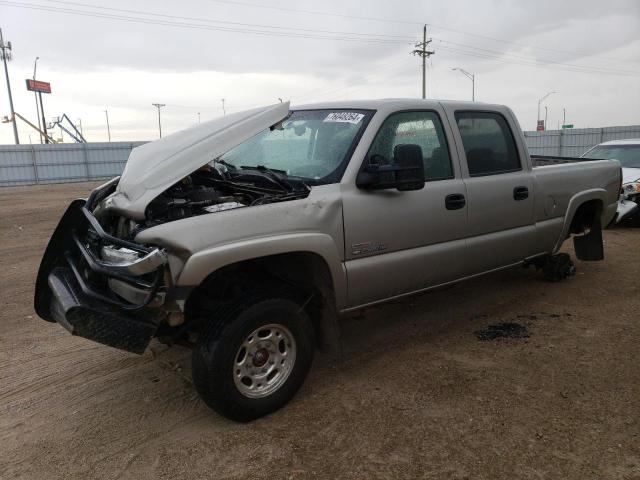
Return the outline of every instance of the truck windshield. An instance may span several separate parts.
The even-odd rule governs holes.
[[[640,145],[603,145],[595,147],[584,155],[585,158],[600,159],[615,159],[619,161],[622,167],[631,168],[640,168]]]
[[[288,176],[303,178],[313,184],[334,183],[340,180],[356,142],[368,122],[372,112],[364,110],[339,110],[307,110],[293,111],[289,117],[281,123],[263,131],[224,154],[217,159],[230,166],[238,168],[247,167],[262,167],[283,172]]]

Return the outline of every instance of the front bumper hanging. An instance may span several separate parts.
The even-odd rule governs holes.
[[[36,282],[34,305],[37,314],[45,320],[59,323],[73,334],[107,345],[136,353],[143,353],[155,333],[163,317],[160,309],[148,307],[159,298],[164,275],[165,255],[161,250],[116,238],[106,233],[90,210],[102,190],[98,189],[86,200],[75,200],[68,207],[50,240],[40,265]],[[139,258],[131,262],[112,262],[103,260],[99,252],[103,246],[122,247],[138,253]],[[139,303],[132,303],[115,294],[109,284],[116,281],[121,285],[127,285],[142,293]]]

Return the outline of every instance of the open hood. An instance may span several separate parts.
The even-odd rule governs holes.
[[[231,114],[195,126],[133,149],[130,155],[115,192],[108,200],[108,208],[135,219],[143,219],[146,206],[166,189],[204,165],[267,128],[286,118],[289,113],[289,101],[268,106]]]

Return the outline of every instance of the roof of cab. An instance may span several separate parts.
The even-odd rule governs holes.
[[[494,105],[478,102],[428,99],[404,98],[385,98],[383,99],[353,100],[335,101],[293,105],[291,110],[316,109],[359,109],[368,110],[391,109],[411,109],[432,108],[437,105],[454,105],[460,108],[482,105],[486,107],[493,107]]]

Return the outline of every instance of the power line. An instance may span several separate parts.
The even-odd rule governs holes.
[[[326,90],[320,89],[315,89],[307,92],[300,97],[296,99],[296,103],[308,103],[310,99],[314,99],[332,94],[345,88],[350,88],[351,92],[357,91],[365,87],[365,84],[384,76],[390,71],[401,64],[407,63],[408,59],[404,57],[402,57],[393,62],[387,63],[381,66],[381,68],[374,68],[373,70],[382,73],[373,73],[360,78],[358,81],[359,87],[354,88],[354,84],[348,84]]]
[[[50,6],[39,4],[31,4],[5,0],[0,0],[0,4],[20,8],[106,19],[110,20],[194,29],[253,34],[280,37],[305,38],[310,39],[374,43],[379,44],[408,44],[408,41],[372,37],[370,38],[354,37],[349,35],[378,35],[365,33],[335,32],[342,36],[327,34],[329,35],[313,34],[309,32],[322,32],[321,30],[295,31],[272,31],[248,28],[225,27],[213,25],[207,25],[139,17],[128,15],[119,15],[92,11]],[[566,70],[574,72],[625,75],[623,76],[636,75],[640,72],[592,67],[570,64],[548,60],[542,62],[536,59],[519,55],[496,51],[444,40],[437,41],[459,46],[464,48],[440,47],[445,50],[464,55],[480,58],[490,58],[509,63],[540,67],[546,67],[552,64],[562,67]],[[168,15],[142,12],[146,15],[159,15],[165,17],[173,17]],[[56,1],[60,3],[77,4],[74,2],[63,2],[59,0],[44,0],[48,1]],[[512,57],[521,61],[506,60],[502,57]],[[135,12],[132,10],[110,9],[116,11]],[[190,17],[181,17],[173,16],[177,18],[192,18]],[[283,30],[287,27],[276,27]],[[275,26],[261,28],[276,28]],[[471,49],[476,51],[470,51],[465,49]]]
[[[311,10],[280,7],[272,5],[263,5],[246,2],[227,0],[208,0],[212,2],[233,5],[245,6],[249,7],[283,11],[291,13],[301,13],[315,15],[331,16],[332,17],[354,19],[390,23],[410,25],[422,25],[422,22],[399,20],[379,18],[380,17],[369,17],[335,13]]]
[[[431,24],[428,25],[433,28],[458,34],[482,39],[500,43],[510,44],[515,46],[566,55],[582,57],[586,56],[599,58],[622,63],[640,63],[640,61],[629,59],[616,58],[602,55],[595,55],[591,53],[561,50],[522,43],[474,33],[467,32],[448,27]]]
[[[344,14],[322,11],[290,8],[271,5],[262,5],[249,2],[230,0],[208,0],[211,2],[249,7],[283,11],[291,13],[299,13],[351,19],[387,23],[410,25],[421,25],[425,22],[394,19]],[[594,55],[590,53],[570,51],[537,46],[499,38],[457,29],[442,25],[427,23],[429,27],[458,34],[522,47],[580,57],[589,56],[604,58],[619,62],[630,63],[640,63],[640,61],[628,59],[618,59],[601,55]]]
[[[466,50],[460,48],[456,48],[444,46],[439,46],[440,49],[462,55],[485,59],[489,59],[508,64],[520,65],[541,68],[557,67],[562,70],[578,73],[582,73],[636,77],[640,76],[638,73],[619,73],[615,71],[601,70],[590,70],[575,68],[569,65],[557,64],[552,65],[541,63],[536,63],[536,61],[528,61],[530,62],[506,59],[501,55],[494,55],[486,53]]]
[[[534,57],[531,57],[505,52],[487,49],[466,44],[449,41],[445,40],[437,39],[438,42],[471,49],[483,52],[529,61],[534,61],[540,63],[544,63],[567,66],[577,68],[589,70],[598,70],[606,72],[615,72],[631,74],[635,75],[640,73],[640,72],[631,70],[614,69],[607,67],[599,67],[566,63],[564,62],[560,62],[548,59],[538,59]]]
[[[110,7],[60,0],[42,0],[51,3],[69,5],[81,7],[125,13],[129,13],[173,19],[220,24],[234,25],[245,27],[274,29],[278,30],[301,31],[299,32],[330,34],[359,36],[368,37],[381,37],[381,39],[400,39],[404,41],[414,41],[413,37],[402,35],[338,31],[314,29],[309,29],[294,27],[285,27],[274,25],[256,24],[213,19],[164,14],[138,10],[125,9]]]
[[[343,41],[360,42],[382,44],[409,44],[410,40],[404,41],[380,38],[363,38],[354,36],[344,35],[317,35],[309,33],[298,33],[294,31],[282,32],[245,28],[226,27],[211,25],[198,24],[131,16],[97,12],[93,11],[49,6],[40,4],[30,4],[1,0],[0,4],[12,7],[43,11],[55,13],[63,13],[88,17],[101,18],[134,23],[138,23],[185,28],[203,30],[243,33],[280,37],[317,39]]]

